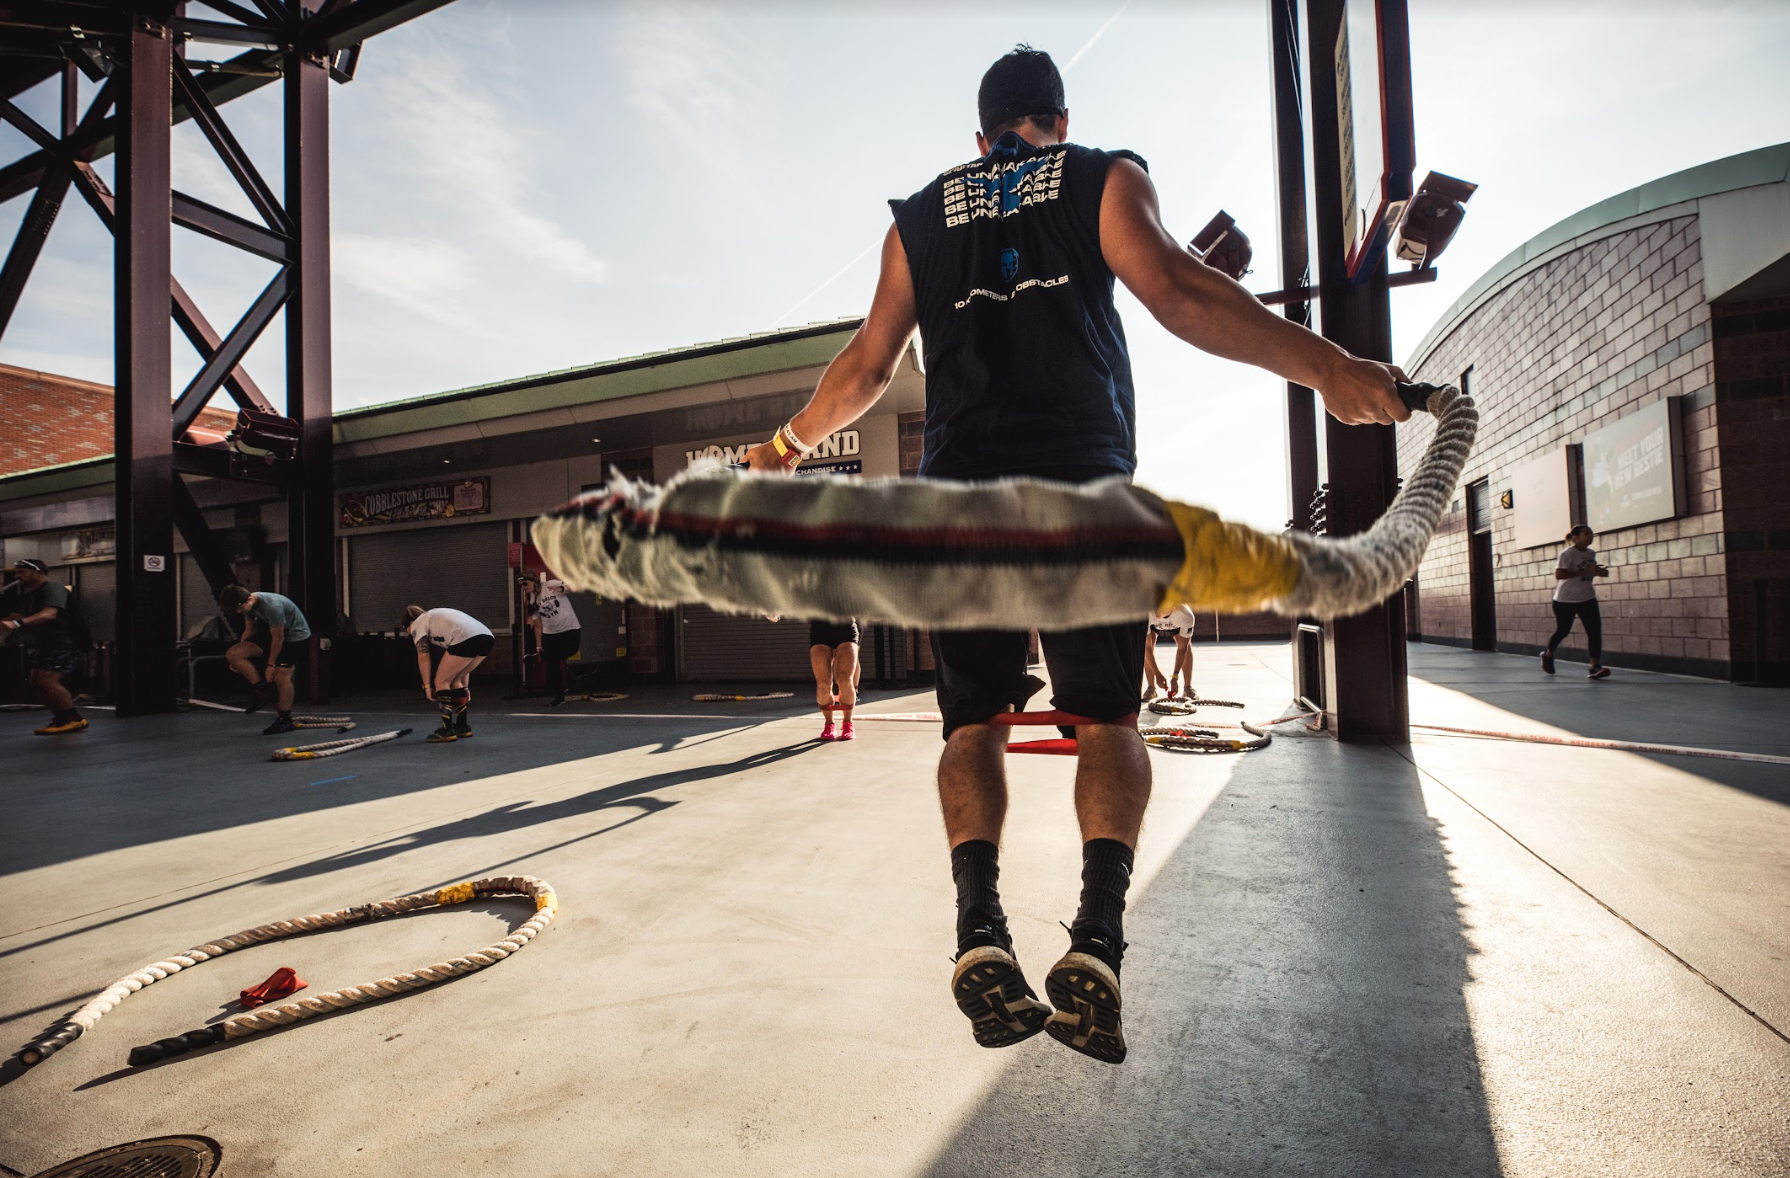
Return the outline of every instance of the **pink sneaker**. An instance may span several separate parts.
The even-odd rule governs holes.
[[[836,734],[835,726],[833,721],[828,720],[825,724],[821,733],[819,739],[823,741],[834,741],[839,738]]]
[[[846,721],[837,739],[841,741],[845,741],[855,739],[855,730],[852,721]]]

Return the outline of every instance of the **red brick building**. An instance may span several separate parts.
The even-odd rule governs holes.
[[[0,476],[113,454],[113,387],[38,371],[0,364]],[[234,411],[210,407],[201,413],[199,427],[220,432],[228,431],[234,423]]]
[[[1569,524],[1588,521],[1600,532],[1593,546],[1612,576],[1599,582],[1606,663],[1743,681],[1790,676],[1790,262],[1790,143],[1705,164],[1609,199],[1552,227],[1493,267],[1435,326],[1404,367],[1421,380],[1465,384],[1482,409],[1481,432],[1456,501],[1420,568],[1408,613],[1412,636],[1431,641],[1533,655],[1552,633],[1553,568]],[[1409,468],[1430,436],[1422,425],[1400,431],[1400,461]],[[1583,635],[1575,631],[1567,657],[1583,658]]]

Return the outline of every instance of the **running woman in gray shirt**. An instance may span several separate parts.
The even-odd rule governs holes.
[[[1595,534],[1587,525],[1579,524],[1566,534],[1567,547],[1560,553],[1556,567],[1552,605],[1557,627],[1540,655],[1543,672],[1555,674],[1555,650],[1570,633],[1575,618],[1581,622],[1585,630],[1590,664],[1588,679],[1609,678],[1610,670],[1601,664],[1601,617],[1594,584],[1595,578],[1609,576],[1608,569],[1599,564],[1589,546]]]

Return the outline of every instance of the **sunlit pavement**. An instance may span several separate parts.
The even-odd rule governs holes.
[[[213,712],[96,723],[80,737],[37,739],[32,714],[0,716],[6,898],[0,925],[0,1037],[9,1051],[118,975],[243,927],[494,873],[538,874],[558,889],[561,919],[517,956],[452,984],[139,1069],[124,1067],[128,1048],[230,1014],[236,992],[289,964],[320,993],[486,946],[527,915],[519,901],[482,903],[247,949],[149,987],[40,1068],[0,1076],[0,1165],[27,1174],[101,1146],[162,1134],[207,1134],[224,1146],[223,1175],[664,1174],[1767,1175],[1790,1171],[1790,914],[1790,770],[1775,766],[1418,734],[1411,747],[1343,746],[1287,728],[1269,749],[1235,757],[1152,752],[1157,784],[1126,929],[1127,1064],[1112,1069],[1040,1037],[1003,1052],[977,1049],[948,997],[953,895],[930,779],[939,739],[932,724],[865,720],[855,743],[821,746],[801,700],[695,704],[684,690],[655,689],[612,704],[479,703],[475,741],[429,748],[424,701],[393,698],[355,710],[363,733],[413,723],[411,738],[325,761],[272,764],[258,720]],[[1412,646],[1412,713],[1417,722],[1790,754],[1790,694],[1624,671],[1598,684],[1567,663],[1549,680],[1527,659]],[[1079,884],[1068,758],[1011,757],[1014,797],[1001,880],[1019,951],[1036,982],[1061,949]],[[1290,694],[1285,646],[1198,646],[1196,685],[1262,719],[1284,714]],[[866,712],[930,711],[930,694],[872,693]]]

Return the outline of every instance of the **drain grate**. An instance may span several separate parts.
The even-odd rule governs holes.
[[[207,1138],[192,1136],[166,1136],[110,1147],[67,1161],[40,1173],[34,1178],[209,1178],[216,1171],[221,1155],[219,1144]]]

